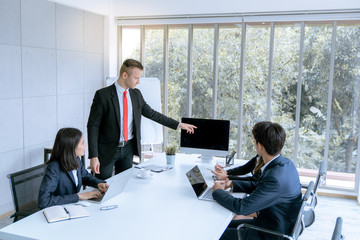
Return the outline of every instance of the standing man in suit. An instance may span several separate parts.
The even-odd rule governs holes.
[[[301,188],[298,172],[292,161],[280,155],[281,150],[284,146],[286,135],[285,131],[279,124],[270,122],[260,122],[255,124],[252,131],[255,147],[258,155],[262,157],[265,165],[261,169],[261,178],[257,181],[231,181],[215,182],[213,189],[213,198],[221,205],[233,212],[240,215],[248,215],[252,213],[257,213],[257,217],[253,219],[239,220],[233,220],[223,234],[220,240],[229,239],[237,239],[236,227],[242,223],[250,223],[262,227],[287,234],[290,233],[295,223],[302,199]],[[242,237],[247,240],[258,239],[271,239],[267,236],[254,230],[248,229],[244,229],[241,233]],[[232,187],[234,192],[244,192],[250,195],[242,199],[232,197],[231,195],[224,191],[227,187]]]
[[[185,130],[189,133],[193,133],[195,126],[189,124],[181,123],[162,114],[152,109],[145,101],[140,91],[134,87],[139,84],[143,69],[142,63],[132,59],[127,59],[122,64],[119,77],[113,85],[100,89],[95,93],[87,125],[88,133],[90,166],[96,177],[102,179],[108,179],[112,174],[113,168],[115,165],[115,175],[132,167],[133,159],[133,155],[141,156],[141,141],[140,124],[142,115],[165,126],[175,129],[179,127]]]

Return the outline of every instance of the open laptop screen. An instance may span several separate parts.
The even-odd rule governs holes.
[[[207,189],[207,185],[197,165],[194,167],[188,172],[186,174],[198,198],[199,197],[200,197],[203,192]]]

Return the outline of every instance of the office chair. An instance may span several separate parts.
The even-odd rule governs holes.
[[[311,181],[308,186],[307,190],[303,197],[302,203],[298,213],[297,218],[291,233],[288,236],[287,234],[272,230],[257,226],[250,224],[245,223],[238,226],[237,229],[238,240],[242,240],[241,234],[241,230],[246,228],[258,231],[272,235],[276,237],[285,239],[294,240],[298,239],[305,227],[304,216],[304,211],[305,207],[309,204],[309,200],[310,201],[312,196],[311,193],[314,187],[314,183],[315,182]]]
[[[14,222],[22,218],[30,215],[35,212],[39,210],[38,205],[38,198],[39,190],[46,168],[45,163],[37,166],[17,172],[8,175],[10,186],[12,192],[13,200],[15,211],[10,217],[14,217]]]
[[[343,219],[340,217],[338,217],[336,221],[336,222],[332,236],[332,240],[341,240],[345,239],[344,235],[342,233],[342,227]]]
[[[318,200],[317,199],[317,193],[318,187],[324,183],[326,179],[326,177],[325,164],[323,160],[320,164],[319,170],[316,178],[313,191],[311,192],[312,198],[311,197],[312,202],[305,208],[304,217],[305,227],[309,227],[310,226],[314,223],[315,219],[315,212],[314,210],[317,205]],[[306,189],[309,186],[303,185],[301,187]]]
[[[315,207],[317,203],[317,198],[316,196],[319,185],[320,187],[326,180],[326,174],[325,167],[325,163],[323,160],[320,164],[319,170],[314,184],[314,189],[312,195],[315,195],[314,202]],[[301,187],[306,189],[309,186],[305,185],[301,185],[303,186]]]

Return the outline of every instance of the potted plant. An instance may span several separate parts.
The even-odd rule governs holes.
[[[177,150],[177,146],[175,145],[170,145],[165,147],[165,151],[167,164],[172,165],[174,164],[175,158],[175,154]]]

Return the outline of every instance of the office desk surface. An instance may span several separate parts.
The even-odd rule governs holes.
[[[195,195],[185,174],[189,170],[194,166],[198,165],[208,184],[212,186],[211,172],[207,168],[213,168],[215,161],[208,163],[201,163],[196,155],[177,154],[173,169],[160,173],[154,173],[151,179],[141,179],[136,177],[137,169],[133,168],[128,170],[132,172],[131,177],[122,193],[109,201],[118,205],[117,209],[101,211],[99,203],[87,207],[90,217],[59,222],[49,224],[41,211],[21,220],[2,229],[0,231],[38,239],[51,240],[68,238],[73,239],[116,239],[129,240],[138,239],[155,240],[170,239],[175,240],[194,239],[201,240],[218,239],[233,217],[232,213],[215,202],[198,200]],[[162,154],[140,165],[144,166],[153,164],[166,165],[165,155]]]

